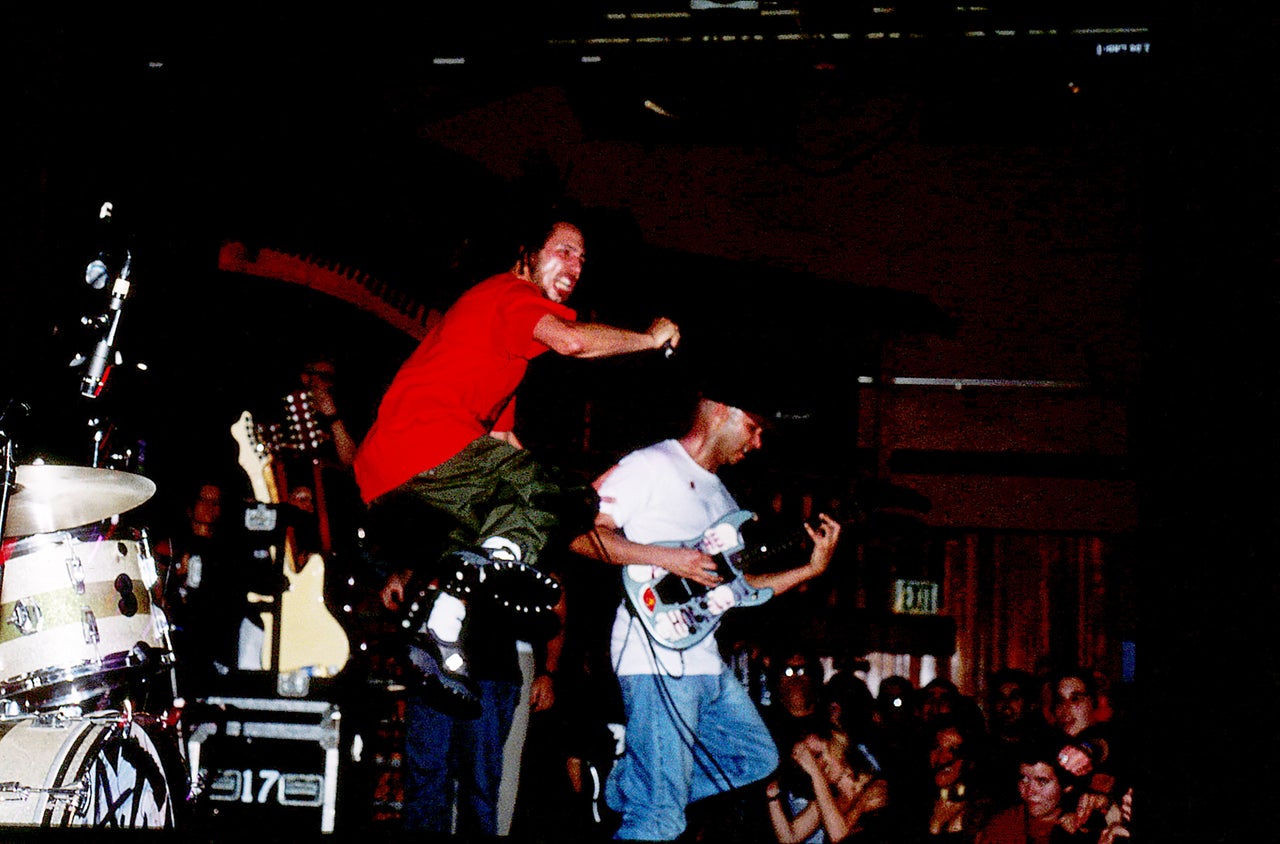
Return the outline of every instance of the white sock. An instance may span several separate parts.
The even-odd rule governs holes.
[[[460,635],[462,623],[465,618],[467,610],[466,604],[456,597],[441,591],[437,596],[427,622],[428,629],[440,640],[447,643],[453,643],[457,641]]]
[[[489,556],[493,561],[518,562],[522,559],[522,550],[515,542],[500,536],[492,536],[485,540],[480,547],[489,552]]]

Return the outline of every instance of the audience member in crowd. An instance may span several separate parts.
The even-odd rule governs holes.
[[[978,704],[969,696],[962,694],[954,682],[940,677],[928,682],[918,693],[918,711],[922,729],[927,737],[934,724],[946,719],[961,718],[971,722],[982,722],[985,729],[985,719]]]
[[[917,690],[912,682],[906,678],[898,675],[884,677],[880,682],[876,697],[878,718],[887,729],[899,723],[914,723]]]
[[[779,749],[789,748],[806,735],[814,731],[826,721],[825,713],[819,709],[819,696],[823,686],[823,669],[817,655],[802,648],[781,651],[771,659],[770,706],[763,710],[765,721]]]
[[[976,844],[1045,844],[1062,841],[1087,841],[1084,836],[1075,836],[1074,816],[1070,809],[1074,804],[1074,781],[1058,762],[1059,749],[1056,742],[1043,741],[1024,745],[1020,764],[1021,778],[1019,784],[1020,804],[998,811],[977,833]]]
[[[1099,837],[1099,844],[1113,844],[1118,838],[1131,838],[1132,809],[1133,789],[1129,788],[1125,792],[1119,804],[1115,805],[1107,814],[1108,826]]]
[[[987,760],[984,728],[970,718],[948,715],[934,720],[927,732],[932,739],[927,760],[931,777],[931,790],[920,804],[920,816],[928,815],[927,825],[920,825],[929,835],[959,842],[970,842],[992,811],[984,770]]]
[[[993,674],[988,685],[987,723],[990,753],[991,796],[1001,807],[1019,803],[1018,785],[1020,777],[1019,758],[1022,746],[1029,742],[1044,739],[1049,729],[1038,706],[1038,683],[1034,675],[1021,669],[1003,668]]]
[[[1059,670],[1050,675],[1047,686],[1051,699],[1052,725],[1058,730],[1059,764],[1082,782],[1073,807],[1082,827],[1089,831],[1100,832],[1106,825],[1104,816],[1123,788],[1123,741],[1111,722],[1100,718],[1097,680],[1091,671],[1077,666]]]
[[[849,735],[854,742],[863,744],[878,755],[881,744],[880,729],[875,717],[875,699],[865,681],[849,671],[837,671],[821,687],[819,693],[819,706],[827,721]]]
[[[874,715],[880,741],[880,762],[886,778],[905,794],[917,794],[928,787],[927,777],[923,776],[924,767],[918,763],[924,751],[921,746],[920,721],[918,713],[918,691],[908,678],[894,675],[881,679],[876,696]]]
[[[889,785],[847,735],[835,728],[806,736],[792,747],[790,762],[809,779],[786,788],[781,777],[771,780],[766,787],[769,815],[777,840],[783,842],[894,841],[893,820],[889,810],[890,800]]]

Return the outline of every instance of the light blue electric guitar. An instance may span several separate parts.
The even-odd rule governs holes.
[[[628,565],[623,567],[624,593],[635,615],[658,644],[677,650],[683,650],[698,644],[715,630],[726,611],[733,608],[759,606],[774,597],[771,588],[756,589],[747,582],[744,573],[764,560],[802,547],[811,541],[806,531],[781,543],[748,547],[741,530],[742,525],[757,518],[752,512],[740,510],[725,516],[698,536],[683,542],[655,543],[668,547],[696,548],[716,558],[723,583],[709,587],[649,565]]]

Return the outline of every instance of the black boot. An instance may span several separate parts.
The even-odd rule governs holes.
[[[430,616],[442,592],[434,588],[420,588],[416,593],[406,596],[408,611],[402,625],[408,633],[408,658],[418,673],[419,689],[429,705],[440,711],[460,718],[469,719],[478,716],[481,707],[478,689],[470,674],[470,660],[464,648],[470,619],[470,607],[466,611],[456,641],[444,641],[427,626]],[[465,603],[465,594],[446,589],[448,593],[454,594]]]

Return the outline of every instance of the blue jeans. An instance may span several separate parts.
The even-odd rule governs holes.
[[[674,840],[686,827],[685,808],[689,803],[763,779],[775,771],[779,761],[777,748],[753,701],[727,668],[718,675],[695,675],[676,678],[658,675],[629,675],[618,677],[626,713],[625,753],[609,773],[605,793],[607,804],[623,817],[614,838],[629,840]]]
[[[497,835],[497,801],[503,766],[503,752],[520,694],[520,683],[479,680],[482,714],[473,720],[457,719],[429,707],[420,698],[410,697],[405,703],[405,755],[403,823],[406,829],[448,834],[451,830],[452,808],[456,788],[459,835]]]

